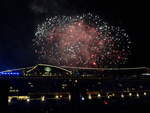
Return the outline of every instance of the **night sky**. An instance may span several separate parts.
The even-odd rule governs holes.
[[[124,66],[128,67],[132,67],[145,66],[150,67],[149,56],[150,58],[149,50],[150,46],[149,41],[149,27],[148,23],[149,21],[148,17],[149,15],[149,11],[147,3],[138,3],[137,1],[132,3],[130,2],[116,2],[118,1],[112,3],[108,1],[103,2],[102,0],[88,0],[90,1],[84,0],[1,0],[0,5],[1,11],[0,26],[0,70],[30,66],[37,64],[37,57],[34,53],[34,50],[32,44],[32,40],[36,31],[36,26],[44,21],[46,17],[50,17],[56,15],[69,15],[86,13],[90,12],[96,14],[100,16],[107,22],[112,25],[121,27],[121,28],[125,29],[129,36],[132,42],[132,55],[130,55],[128,63]]]

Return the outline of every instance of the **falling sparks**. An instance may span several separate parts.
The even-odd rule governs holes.
[[[56,16],[49,18],[47,18],[45,22],[37,27],[37,30],[35,34],[35,38],[33,39],[35,50],[35,54],[36,52],[39,56],[39,60],[45,63],[47,63],[60,66],[67,66],[88,67],[107,67],[114,66],[122,64],[125,64],[128,58],[128,56],[130,52],[130,41],[127,34],[126,34],[124,30],[123,30],[118,27],[111,26],[102,20],[99,16],[88,13],[89,14],[85,14],[78,16]]]

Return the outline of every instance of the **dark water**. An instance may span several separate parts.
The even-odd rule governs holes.
[[[30,103],[24,102],[14,102],[10,104],[9,104],[8,108],[8,112],[11,113],[134,113],[138,112],[143,113],[150,109],[149,108],[150,103],[149,100],[137,99],[139,100],[135,99],[137,100],[129,100],[131,101],[124,100],[112,101],[108,100],[106,104],[103,100],[99,100],[93,101],[94,100],[88,101],[84,101],[77,104],[76,105],[73,103],[62,101],[53,101],[53,100],[45,102],[36,101],[28,102]]]

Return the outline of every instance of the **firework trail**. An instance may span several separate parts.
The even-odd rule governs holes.
[[[35,34],[35,38],[33,40],[34,44],[35,52],[39,56],[39,60],[45,63],[61,66],[69,66],[90,67],[107,67],[114,66],[122,64],[125,64],[128,58],[128,56],[130,52],[130,41],[127,34],[126,34],[124,30],[123,30],[118,27],[111,26],[102,20],[99,16],[90,14],[89,12],[88,14],[79,15],[75,16],[56,16],[49,18],[47,18],[45,22],[37,27],[37,30]]]

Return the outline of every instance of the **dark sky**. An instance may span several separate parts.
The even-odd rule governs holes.
[[[87,13],[89,12],[97,14],[101,16],[104,20],[112,25],[119,26],[122,28],[126,29],[126,31],[129,35],[133,43],[132,46],[132,54],[129,58],[129,61],[126,66],[132,67],[143,66],[149,66],[150,68],[150,64],[149,57],[150,57],[149,50],[150,46],[149,41],[149,18],[148,20],[149,14],[148,3],[128,2],[124,2],[120,0],[120,2],[112,2],[104,0],[46,0],[1,0],[0,3],[1,12],[0,25],[0,70],[3,70],[13,68],[24,67],[33,65],[37,63],[37,58],[33,51],[32,46],[32,39],[33,39],[37,24],[42,22],[46,17],[56,15],[67,15]]]

